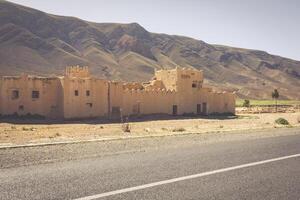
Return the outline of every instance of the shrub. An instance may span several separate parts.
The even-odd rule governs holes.
[[[250,107],[250,100],[246,99],[245,99],[243,103],[243,107]]]
[[[181,127],[182,128],[175,128],[171,131],[176,132],[182,132],[187,130],[185,129]]]
[[[152,130],[149,128],[145,128],[144,131],[146,132],[150,132]]]
[[[33,131],[38,130],[36,128],[32,127],[22,127],[22,130],[25,131]]]
[[[129,123],[124,123],[123,125],[122,123],[122,128],[123,132],[131,132],[131,129]]]
[[[279,118],[275,120],[275,123],[283,125],[289,125],[289,123],[286,119],[282,118]]]

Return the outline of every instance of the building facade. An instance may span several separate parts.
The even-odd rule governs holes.
[[[235,94],[227,92],[214,92],[212,89],[203,87],[203,75],[202,71],[193,69],[179,68],[168,70],[158,70],[151,81],[142,83],[130,83],[118,82],[100,79],[91,76],[87,67],[74,66],[76,67],[66,67],[65,75],[61,77],[34,77],[26,75],[18,76],[5,76],[0,79],[0,114],[5,116],[8,115],[25,115],[30,114],[43,116],[47,118],[61,119],[92,118],[98,117],[109,118],[121,118],[122,116],[160,114],[178,115],[189,114],[201,115],[229,113],[235,114]]]

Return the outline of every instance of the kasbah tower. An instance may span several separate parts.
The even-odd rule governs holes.
[[[155,114],[182,115],[187,114],[198,115],[221,114],[235,114],[235,94],[228,92],[214,92],[211,88],[203,87],[203,72],[192,68],[177,68],[169,70],[157,70],[152,80],[148,82],[140,83],[130,83],[105,80],[94,77],[90,75],[88,67],[71,66],[66,68],[64,76],[58,77],[41,77],[25,75],[17,76],[5,76],[0,78],[0,113],[2,116],[13,115],[39,115],[47,118],[66,119],[101,118],[117,119],[126,116],[148,115]]]

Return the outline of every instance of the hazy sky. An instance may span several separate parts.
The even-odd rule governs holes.
[[[154,32],[188,36],[214,44],[220,44],[253,49],[265,50],[270,53],[300,60],[300,0],[172,0],[83,0],[12,0],[10,1],[31,7],[54,14],[72,16],[90,21],[99,22],[112,22],[127,23],[136,22],[140,24],[150,32]]]

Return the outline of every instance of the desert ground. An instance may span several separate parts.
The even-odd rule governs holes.
[[[295,127],[300,127],[299,118],[300,120],[300,112],[295,112],[293,113],[268,113],[246,114],[237,114],[236,116],[228,117],[184,118],[152,120],[129,122],[130,132],[124,132],[123,128],[124,124],[120,123],[107,123],[97,120],[73,121],[61,123],[47,123],[43,121],[37,121],[37,124],[33,121],[28,122],[23,120],[11,122],[4,122],[0,123],[0,146],[27,144],[30,143],[40,143],[57,142],[87,140],[102,139],[106,140],[122,138],[152,136],[161,136],[187,134],[218,134],[233,131],[263,129],[268,129],[286,127],[292,128]],[[275,123],[275,120],[281,117],[289,121],[289,125],[280,125]]]

